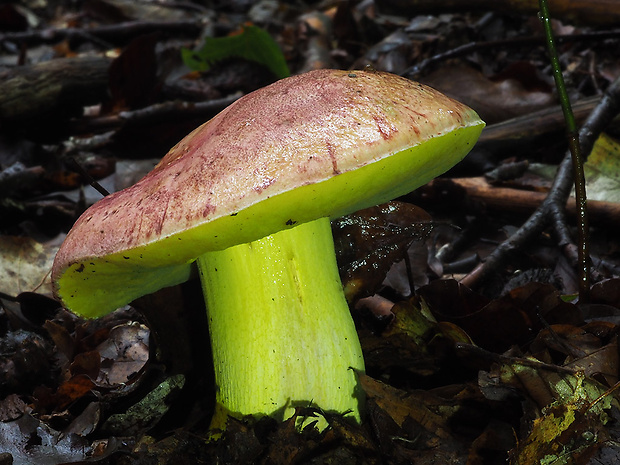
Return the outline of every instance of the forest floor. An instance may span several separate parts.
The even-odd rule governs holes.
[[[59,464],[63,463],[140,464],[250,463],[269,464],[620,464],[620,350],[620,242],[615,229],[620,223],[620,125],[618,121],[620,64],[620,6],[584,0],[550,2],[560,61],[577,122],[593,145],[586,169],[590,225],[587,240],[591,266],[585,293],[581,283],[574,197],[544,204],[559,191],[553,176],[567,155],[568,142],[536,2],[400,0],[299,2],[230,0],[226,2],[24,0],[0,5],[0,383],[0,464]],[[361,426],[315,409],[299,409],[291,420],[231,420],[223,437],[212,441],[208,430],[215,397],[204,306],[198,279],[148,295],[100,319],[84,320],[66,310],[53,298],[50,271],[57,250],[79,215],[107,193],[128,187],[145,175],[181,138],[243,95],[270,84],[285,73],[298,74],[319,68],[372,69],[394,73],[427,84],[475,109],[487,125],[473,151],[451,171],[384,209],[364,211],[332,224],[341,275],[358,331],[367,369],[358,379],[368,401]],[[258,59],[267,43],[249,40],[236,50],[228,40],[242,35],[257,26],[277,44],[275,57]],[[321,432],[311,427],[298,431],[298,418],[324,416],[329,427]],[[206,37],[221,39],[200,55]],[[236,52],[212,52],[231,46]]]

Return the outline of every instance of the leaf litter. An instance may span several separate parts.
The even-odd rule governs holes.
[[[19,58],[34,66],[52,56],[79,66],[87,54],[94,72],[116,58],[107,83],[102,72],[79,103],[50,102],[50,108],[66,108],[41,123],[37,103],[27,108],[26,121],[5,120],[0,141],[0,210],[3,219],[0,268],[0,459],[1,463],[80,463],[95,461],[103,464],[224,463],[288,464],[292,463],[445,464],[616,463],[618,455],[618,333],[620,302],[617,238],[605,225],[595,224],[597,279],[590,304],[573,303],[575,271],[548,234],[507,263],[503,274],[476,291],[459,284],[458,279],[519,224],[522,214],[505,206],[495,212],[443,180],[390,204],[334,222],[341,274],[359,331],[368,371],[359,378],[368,402],[363,425],[350,425],[342,417],[311,409],[298,409],[294,417],[281,424],[267,418],[232,420],[220,441],[210,441],[208,427],[214,393],[207,359],[192,359],[196,347],[205,348],[204,323],[196,315],[203,306],[194,282],[147,297],[99,321],[83,321],[57,307],[45,277],[57,245],[75,217],[100,194],[82,190],[83,179],[72,171],[75,159],[92,179],[104,180],[110,191],[122,183],[122,166],[161,157],[181,137],[222,108],[201,103],[234,100],[236,91],[248,92],[272,81],[275,68],[250,50],[251,62],[206,52],[209,71],[189,72],[180,59],[180,49],[201,50],[204,36],[234,44],[249,17],[272,36],[293,73],[321,66],[356,68],[369,64],[378,69],[411,74],[472,105],[491,122],[526,117],[528,130],[484,145],[488,153],[473,153],[456,173],[478,176],[503,165],[536,162],[556,163],[565,149],[557,131],[531,136],[542,110],[552,109],[554,100],[543,49],[530,41],[526,48],[511,39],[539,33],[539,26],[529,16],[451,12],[411,17],[381,12],[391,2],[349,2],[305,8],[265,1],[251,11],[238,1],[214,10],[116,1],[89,2],[80,13],[59,6],[53,13],[33,3],[6,6],[11,31],[3,35],[2,66],[10,65],[12,78]],[[556,23],[557,32],[566,35],[562,59],[570,87],[577,98],[597,96],[618,75],[617,42],[612,30],[605,43],[585,38],[593,27]],[[615,183],[616,170],[608,155],[617,149],[618,130],[612,126],[600,141],[591,164]],[[501,180],[515,187],[545,190],[545,184],[527,171]],[[71,84],[79,97],[86,75],[83,67]],[[480,42],[459,58],[458,47],[473,39]],[[330,427],[321,433],[311,426],[322,416]],[[133,34],[135,24],[159,36]],[[176,99],[185,103],[166,107],[159,105]],[[155,23],[164,16],[173,24]],[[605,199],[608,186],[596,193]],[[41,30],[41,18],[50,22]]]

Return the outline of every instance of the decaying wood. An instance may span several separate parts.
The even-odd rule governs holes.
[[[44,169],[40,166],[27,167],[22,163],[18,161],[0,172],[0,196],[4,197],[16,191],[22,191],[31,187],[38,182],[43,177],[45,173]]]
[[[60,116],[69,114],[84,106],[99,103],[105,97],[108,86],[108,70],[111,60],[103,57],[82,57],[78,58],[60,58],[32,65],[20,66],[0,74],[0,119],[4,124],[8,121],[26,121],[30,119],[40,120],[48,115],[56,120]]]
[[[491,148],[496,146],[500,148],[505,147],[507,142],[521,146],[530,143],[538,137],[547,135],[553,132],[565,130],[565,122],[561,107],[558,105],[504,121],[488,126],[483,132],[478,142],[478,147]],[[595,96],[574,103],[572,107],[575,118],[578,124],[582,124],[600,100],[601,96]]]
[[[455,178],[450,181],[463,188],[469,198],[483,203],[489,210],[530,214],[543,203],[547,195],[545,193],[513,188],[492,186],[483,176],[473,178]],[[588,200],[588,208],[593,224],[607,225],[611,224],[620,225],[620,204],[612,202]],[[575,218],[575,198],[570,196],[566,203],[566,211],[570,218]]]
[[[381,12],[396,14],[423,14],[444,13],[448,11],[492,11],[516,14],[537,15],[539,8],[539,0],[446,0],[442,1],[432,0],[376,0],[376,4]],[[552,17],[576,24],[605,25],[617,25],[620,21],[620,3],[616,0],[549,0],[549,7]]]
[[[70,41],[74,45],[89,42],[98,43],[105,47],[124,45],[132,39],[141,35],[157,32],[167,34],[173,34],[185,36],[194,36],[198,34],[202,26],[201,21],[131,21],[118,24],[105,25],[89,28],[51,28],[21,32],[8,32],[0,35],[0,43],[10,42],[28,45],[51,44],[66,40]]]
[[[80,134],[119,129],[120,127],[137,126],[145,126],[168,121],[201,117],[206,119],[210,118],[238,99],[241,95],[239,92],[229,96],[203,102],[170,101],[156,104],[143,108],[131,111],[123,111],[116,114],[89,118],[87,117],[77,120],[71,125],[73,133]]]

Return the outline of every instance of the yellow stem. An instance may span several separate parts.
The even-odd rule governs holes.
[[[322,218],[263,238],[259,240],[203,255],[197,260],[206,301],[216,378],[218,411],[212,427],[224,429],[226,416],[267,415],[283,420],[291,416],[296,406],[315,406],[327,412],[351,412],[351,417],[359,422],[362,396],[354,370],[364,371],[363,357],[357,334],[342,289],[337,267],[329,219]]]

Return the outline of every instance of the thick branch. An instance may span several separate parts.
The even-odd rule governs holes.
[[[106,94],[108,83],[108,70],[111,60],[103,57],[80,57],[78,58],[60,58],[32,65],[21,66],[0,74],[0,84],[2,88],[0,95],[0,120],[22,122],[31,119],[39,120],[48,115],[56,119],[61,115],[65,115],[90,104],[98,103]]]
[[[541,192],[505,187],[500,187],[489,184],[485,178],[479,177],[475,178],[456,178],[449,181],[465,189],[467,197],[483,203],[489,211],[522,214],[530,214],[543,204],[547,195]],[[588,200],[588,208],[591,214],[592,220],[595,224],[620,226],[620,204],[613,202]],[[575,199],[570,196],[564,207],[569,219],[575,219]]]
[[[21,43],[30,46],[39,45],[44,43],[51,44],[67,40],[71,42],[74,46],[86,42],[100,43],[104,47],[123,45],[139,36],[155,32],[177,34],[181,34],[185,36],[196,36],[200,32],[202,25],[199,21],[132,21],[118,24],[106,25],[90,28],[49,28],[41,30],[0,34],[0,43],[7,42]]]

